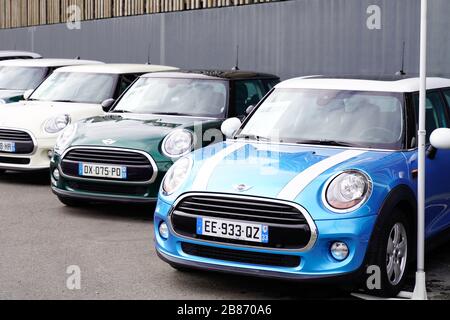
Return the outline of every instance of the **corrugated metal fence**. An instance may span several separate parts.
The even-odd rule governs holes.
[[[236,55],[236,44],[240,47],[240,69],[251,69],[278,74],[283,78],[311,74],[377,74],[392,75],[401,68],[403,46],[405,42],[405,71],[410,74],[419,72],[419,36],[420,0],[295,0],[290,1],[206,10],[195,10],[86,21],[82,22],[78,28],[72,29],[63,24],[0,30],[0,50],[16,49],[37,51],[46,57],[72,58],[78,55],[85,59],[96,59],[108,62],[146,62],[149,54],[152,63],[173,65],[183,68],[230,68],[234,66]],[[429,6],[429,71],[433,74],[450,75],[450,0],[432,0]],[[368,28],[371,15],[369,8],[375,4],[381,8],[379,29]]]
[[[79,14],[81,20],[87,20],[126,16],[196,9],[243,5],[258,3],[281,1],[279,0],[0,0],[0,28],[12,28],[66,22],[70,13],[67,9],[74,4],[80,9]]]

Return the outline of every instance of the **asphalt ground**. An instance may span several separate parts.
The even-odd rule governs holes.
[[[153,245],[152,208],[96,205],[80,208],[70,208],[63,206],[51,192],[47,173],[39,173],[6,173],[0,177],[0,299],[83,299],[229,299],[233,300],[262,299],[353,299],[350,294],[333,285],[295,283],[202,272],[184,273],[176,271],[158,258]],[[450,244],[449,242],[427,256],[428,287],[431,299],[450,299]],[[81,274],[80,290],[68,290],[67,283],[69,266],[79,266]],[[414,274],[410,274],[407,287],[412,288]]]

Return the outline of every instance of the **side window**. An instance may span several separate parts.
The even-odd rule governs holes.
[[[444,100],[439,92],[433,92],[427,94],[426,107],[426,119],[427,141],[428,144],[430,136],[434,130],[438,128],[447,127],[446,108]],[[419,104],[419,94],[415,94],[414,99],[416,114],[416,121],[418,126]]]
[[[249,106],[257,104],[265,95],[265,91],[261,80],[246,80],[244,81],[236,81],[234,88],[234,100],[235,110],[234,115],[238,116],[242,116],[246,114],[246,110]]]
[[[267,90],[267,92],[266,93],[273,89],[280,81],[279,79],[272,79],[268,80],[264,80]]]
[[[126,75],[122,75],[120,81],[118,91],[118,96],[119,96],[133,83],[137,76],[138,75],[130,74],[124,74]]]

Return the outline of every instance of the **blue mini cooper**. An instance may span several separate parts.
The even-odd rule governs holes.
[[[409,265],[415,258],[417,167],[417,134],[418,128],[419,82],[418,78],[381,80],[316,78],[290,79],[278,85],[249,115],[242,124],[239,119],[228,119],[221,128],[228,140],[197,151],[177,161],[163,181],[154,219],[157,252],[162,259],[177,269],[199,269],[294,280],[342,279],[358,279],[358,284],[367,284],[368,270],[378,270],[380,286],[375,288],[375,295],[395,295],[403,287]],[[427,186],[426,233],[427,240],[441,239],[450,229],[450,137],[447,127],[450,123],[450,79],[428,78],[427,129],[428,133]]]

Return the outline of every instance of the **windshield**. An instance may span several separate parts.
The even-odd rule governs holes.
[[[271,140],[289,143],[333,145],[383,149],[400,149],[403,145],[403,95],[399,93],[388,93],[330,90],[292,89],[276,89],[263,103],[254,114],[246,123],[243,129],[238,133],[237,138],[254,138],[260,140]]]
[[[126,93],[121,99],[112,112],[130,112],[135,113],[185,115],[204,117],[224,118],[226,112],[228,97],[227,82],[215,80],[181,79],[162,78],[140,78]]]
[[[19,90],[23,91],[31,89],[35,89],[44,79],[47,75],[48,69],[44,67],[8,67],[0,67],[0,90]]]
[[[99,104],[108,99],[113,97],[115,90],[118,76],[110,74],[82,73],[58,72],[53,74],[39,86],[29,99],[32,100],[62,102],[86,103]]]

